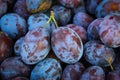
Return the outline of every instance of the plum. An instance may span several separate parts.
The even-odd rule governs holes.
[[[8,13],[10,14],[5,14],[5,15],[1,17],[1,21],[0,22],[1,26],[1,30],[6,33],[12,38],[16,40],[16,39],[20,38],[20,37],[25,35],[27,31],[27,25],[25,19],[18,15],[19,14],[13,13]]]
[[[21,48],[22,43],[24,39],[24,37],[20,37],[15,43],[14,46],[14,52],[16,56],[20,56]]]
[[[3,0],[0,0],[0,17],[6,13],[7,11],[7,7],[8,7],[6,2],[3,2]]]
[[[112,71],[114,72],[109,72],[107,76],[107,80],[120,80],[120,71]]]
[[[111,47],[115,48],[120,46],[120,23],[119,25],[120,21],[120,15],[118,14],[113,14],[111,15],[107,15],[104,19],[100,24],[99,27],[100,25],[99,30],[99,35],[102,42],[106,45],[110,47]]]
[[[63,71],[62,78],[61,80],[79,80],[80,76],[81,76],[83,71],[85,68],[82,63],[78,62],[76,63],[71,65],[67,65]]]
[[[54,12],[56,21],[57,21],[60,26],[63,25],[67,25],[67,23],[69,23],[71,19],[72,15],[71,17],[71,10],[60,5],[55,5],[51,8]]]
[[[105,80],[105,75],[104,71],[101,67],[97,66],[90,66],[92,67],[88,67],[83,73],[80,79],[78,80]]]
[[[90,24],[87,29],[88,37],[89,40],[100,40],[99,31],[99,29],[100,25],[99,27],[100,24],[103,20],[103,18],[98,18],[94,20],[90,23]]]
[[[21,16],[26,19],[28,18],[30,14],[27,10],[26,0],[17,0],[15,4],[13,9],[15,13],[19,14]]]
[[[27,10],[31,13],[44,12],[48,10],[51,6],[52,2],[52,0],[26,0],[27,8]]]
[[[13,50],[13,40],[6,34],[2,32],[0,32],[0,63],[7,58],[11,56],[12,56]]]
[[[87,11],[91,14],[95,14],[96,13],[96,9],[99,4],[103,1],[105,0],[86,0],[86,7]]]
[[[60,27],[56,29],[52,32],[51,39],[51,43],[52,49],[57,57],[63,62],[66,63],[70,64],[75,63],[78,61],[79,61],[83,54],[83,44],[80,37],[79,36],[75,31],[67,27]]]
[[[21,58],[19,57],[12,57],[8,58],[1,63],[0,68],[0,72],[1,80],[11,80],[13,78],[18,76],[29,77],[31,70],[30,66],[29,66],[22,62]]]
[[[44,59],[48,54],[50,50],[50,37],[49,33],[46,29],[41,27],[36,27],[38,28],[35,28],[29,31],[28,32],[25,36],[23,41],[20,54],[22,58],[23,61],[27,64],[33,65],[34,64],[38,63],[39,61]]]
[[[114,61],[115,57],[115,54],[113,49],[108,47],[100,42],[99,41],[91,40],[92,41],[88,41],[84,46],[84,56],[86,60],[87,61],[93,65],[98,65],[103,67],[110,66],[110,64]]]
[[[74,30],[79,36],[81,38],[83,43],[87,42],[87,32],[83,27],[72,24],[69,24],[65,26],[68,27]]]
[[[31,73],[30,80],[60,80],[62,72],[62,69],[60,63],[55,59],[51,58],[47,58],[43,60],[38,63],[33,69]]]
[[[76,13],[73,17],[73,22],[76,26],[77,25],[84,27],[87,31],[87,28],[92,21],[93,19],[91,16],[86,13],[82,12],[80,12]]]
[[[119,13],[120,11],[120,0],[104,0],[97,6],[96,11],[96,17],[99,18],[105,17],[106,15],[114,13]]]

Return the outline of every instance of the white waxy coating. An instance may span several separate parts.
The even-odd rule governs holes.
[[[77,33],[71,29],[66,27],[61,27],[57,28],[57,29],[53,31],[52,36],[51,42],[52,48],[58,58],[62,61],[66,63],[70,63],[68,64],[74,63],[78,61],[79,61],[83,54],[83,45],[81,40]]]
[[[105,66],[109,66],[108,62],[106,60],[110,59],[111,57],[111,60],[112,58],[111,63],[113,62],[115,58],[115,54],[112,48],[110,48],[96,41],[90,40],[92,41],[87,42],[84,46],[84,55],[86,60],[93,65]]]
[[[31,77],[30,80],[40,80],[44,79],[47,80],[45,79],[52,80],[59,80],[61,76],[62,70],[62,68],[59,62],[56,60],[52,58],[48,58],[44,59],[44,60],[39,62],[34,68],[31,73]]]
[[[27,64],[36,64],[37,63],[41,60],[42,60],[46,57],[50,50],[49,37],[50,39],[49,33],[46,29],[42,28],[36,28],[34,29],[29,31],[26,35],[22,44],[21,53],[22,60]]]
[[[100,24],[100,28],[99,33],[101,41],[106,45],[110,47],[114,47],[115,48],[120,46],[120,23],[119,25],[120,22],[119,17],[120,19],[120,15],[118,14],[114,14],[106,16],[102,22]]]

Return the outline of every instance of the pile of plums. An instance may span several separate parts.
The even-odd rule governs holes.
[[[0,0],[0,80],[120,80],[120,0]]]

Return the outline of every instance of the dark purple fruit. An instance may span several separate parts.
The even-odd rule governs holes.
[[[14,12],[18,14],[24,18],[27,19],[28,18],[30,14],[27,9],[27,7],[26,0],[17,0],[14,6]]]
[[[71,10],[70,9],[60,5],[54,5],[52,8],[52,9],[54,12],[55,18],[58,23],[60,26],[63,25],[67,25],[67,23],[69,23],[71,19],[72,15],[71,17]]]
[[[61,80],[79,80],[80,76],[81,76],[83,71],[85,68],[82,63],[78,62],[76,63],[71,65],[67,65],[63,71],[62,77]]]
[[[88,27],[91,22],[92,22],[93,18],[89,15],[87,13],[81,12],[76,13],[73,17],[73,23],[76,25],[82,26],[83,27],[87,30]]]
[[[105,74],[102,68],[98,66],[90,66],[92,67],[87,68],[83,73],[80,79],[78,80],[105,80]]]
[[[107,80],[120,80],[120,71],[112,71],[114,72],[109,72],[107,76]]]
[[[13,51],[13,42],[11,38],[6,34],[2,32],[0,32],[0,63],[4,60],[12,55]]]
[[[9,58],[6,58],[8,59],[4,60],[0,66],[0,72],[1,80],[11,80],[13,78],[18,76],[29,77],[30,73],[31,70],[29,66],[23,63],[20,57],[13,57]]]
[[[87,61],[93,65],[105,66],[103,67],[107,66],[111,66],[109,65],[114,61],[115,57],[115,54],[113,49],[108,47],[105,45],[104,45],[97,41],[91,40],[92,41],[88,41],[84,46],[84,56],[86,60]]]

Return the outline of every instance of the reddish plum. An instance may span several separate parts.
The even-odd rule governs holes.
[[[102,42],[106,45],[110,47],[111,47],[115,48],[120,46],[120,23],[119,25],[120,21],[120,15],[118,14],[113,14],[111,15],[107,15],[104,19],[100,24],[99,27],[100,25],[99,30],[99,35]]]
[[[50,50],[50,42],[49,44],[50,40],[50,36],[49,33],[45,28],[39,27],[37,28],[35,28],[29,31],[28,32],[25,36],[22,44],[21,51],[20,55],[21,55],[23,61],[27,64],[32,64],[30,65],[38,63],[39,61],[44,59],[48,54]]]
[[[79,36],[82,40],[82,41],[84,44],[87,40],[87,33],[85,29],[83,27],[72,24],[69,24],[65,26],[68,27],[74,30]]]
[[[4,60],[12,55],[13,51],[13,42],[11,38],[6,34],[2,32],[0,32],[0,63]]]
[[[63,71],[62,78],[61,80],[79,80],[80,76],[81,76],[83,71],[85,68],[82,63],[78,62],[72,65],[67,65]]]
[[[108,47],[105,45],[104,45],[97,41],[91,40],[92,41],[88,41],[84,46],[84,56],[86,60],[90,63],[94,65],[97,65],[105,67],[106,66],[110,66],[110,64],[108,62],[109,60],[111,64],[113,62],[115,58],[115,54],[113,49]]]
[[[103,17],[109,14],[115,13],[119,13],[120,11],[120,0],[104,0],[97,6],[96,11],[96,17],[99,18]]]
[[[114,72],[109,72],[107,76],[107,80],[120,80],[120,71],[112,71]]]
[[[78,61],[79,61],[83,54],[83,44],[80,37],[79,36],[75,31],[67,27],[60,27],[56,29],[55,29],[52,34],[51,41],[52,50],[53,50],[56,55],[61,61],[69,64],[76,63]]]
[[[97,66],[92,66],[88,68],[83,72],[83,73],[80,79],[78,80],[105,80],[105,75],[104,71],[101,67]]]

